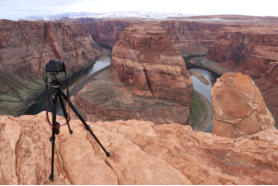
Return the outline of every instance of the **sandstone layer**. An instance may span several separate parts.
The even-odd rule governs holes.
[[[115,19],[107,19],[109,18],[103,19],[84,18],[81,18],[74,21],[79,23],[87,25],[90,33],[93,37],[94,40],[103,47],[109,48],[112,49],[112,48],[119,38],[120,33],[127,27],[131,25],[137,23],[145,21],[142,19],[131,18]]]
[[[74,86],[73,89],[79,89],[72,100],[78,109],[88,121],[103,121],[126,120],[134,119],[139,120],[152,121],[157,124],[170,123],[177,122],[183,124],[187,124],[188,114],[189,111],[187,107],[179,104],[156,99],[134,95],[132,91],[121,82],[119,80],[115,75],[111,73],[110,69],[106,69],[100,73],[83,80],[79,85]]]
[[[119,38],[121,32],[126,28],[134,24],[145,22],[155,22],[159,24],[167,31],[175,45],[179,49],[180,53],[184,55],[199,54],[205,54],[213,42],[219,32],[224,29],[225,23],[222,22],[210,23],[199,21],[191,21],[187,19],[172,19],[155,21],[152,19],[126,18],[118,19],[110,19],[106,18],[102,19],[82,18],[74,21],[87,25],[95,41],[102,46],[109,48],[112,48]]]
[[[2,114],[6,113],[16,115],[24,113],[35,97],[39,95],[44,89],[44,85],[42,80],[45,64],[51,59],[55,58],[65,62],[69,74],[76,72],[89,65],[93,64],[95,58],[102,52],[102,48],[95,43],[89,33],[87,26],[78,24],[55,22],[38,22],[20,21],[16,22],[5,20],[0,20],[0,89],[0,113]]]
[[[278,49],[278,37],[277,33],[278,29],[277,23],[274,22],[271,26],[267,24],[262,26],[239,28],[236,30],[233,28],[220,34],[214,42],[207,55],[208,58],[220,63],[220,64],[236,71],[240,71],[249,75],[253,78],[261,91],[267,104],[272,112],[277,124],[278,118],[278,57],[277,53]]]
[[[166,29],[175,45],[179,50],[182,55],[187,55],[206,54],[209,48],[212,44],[216,37],[219,32],[224,29],[225,24],[221,23],[211,23],[194,21],[176,20],[169,20],[160,22],[162,28]]]
[[[214,86],[212,90],[212,98],[215,116],[212,132],[220,136],[236,138],[235,137],[250,135],[274,126],[274,120],[270,112],[267,108],[265,104],[264,100],[259,90],[255,84],[252,80],[248,75],[244,75],[240,73],[225,73],[222,77],[218,79]]]
[[[62,127],[61,132],[56,139],[54,179],[54,184],[166,184],[274,184],[278,184],[278,148],[277,139],[278,133],[277,129],[269,129],[248,137],[233,139],[219,137],[211,134],[192,131],[191,127],[177,124],[165,125],[156,125],[150,122],[132,120],[128,121],[103,122],[89,123],[92,127],[94,132],[111,154],[111,158],[106,158],[104,154],[94,140],[79,121],[73,120],[71,124],[73,131],[73,136],[68,133],[67,127]],[[23,116],[16,118],[9,116],[0,116],[0,145],[1,149],[0,156],[0,184],[51,184],[48,178],[50,172],[51,144],[49,140],[51,129],[45,118],[45,112],[35,116]]]
[[[129,27],[122,32],[120,38],[113,48],[112,53],[111,70],[119,77],[120,81],[124,82],[126,86],[130,87],[136,95],[152,97],[156,99],[164,100],[180,104],[190,108],[191,104],[193,86],[191,78],[183,60],[179,52],[172,42],[166,31],[159,26],[159,24],[149,23],[151,24],[144,23],[146,24],[139,24]]]

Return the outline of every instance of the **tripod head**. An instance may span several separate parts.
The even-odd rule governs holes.
[[[57,77],[58,74],[64,72],[66,77],[66,68],[64,62],[62,62],[56,59],[53,59],[49,61],[45,66],[46,78],[45,76],[46,81],[45,79],[46,86],[49,86],[47,85],[48,81],[48,74],[49,72],[52,77],[50,84],[51,88],[60,88],[61,84],[58,78]],[[47,89],[49,88],[47,87],[46,87]],[[67,84],[67,81],[66,82]]]

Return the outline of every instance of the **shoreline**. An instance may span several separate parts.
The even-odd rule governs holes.
[[[190,112],[190,117],[188,121],[188,124],[191,125],[192,129],[195,130],[202,131],[206,131],[210,128],[213,123],[214,118],[214,114],[212,104],[208,101],[206,97],[197,91],[195,90],[194,89],[192,101],[192,106]]]

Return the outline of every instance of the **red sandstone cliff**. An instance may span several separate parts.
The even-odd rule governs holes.
[[[208,58],[220,63],[223,65],[235,70],[245,73],[251,76],[255,81],[262,93],[266,102],[270,107],[270,109],[274,115],[276,123],[278,119],[278,57],[277,53],[278,51],[278,37],[277,33],[278,27],[274,25],[271,28],[269,24],[268,26],[261,27],[246,27],[243,29],[235,30],[230,27],[230,31],[226,31],[220,34],[214,42],[207,54]]]
[[[177,124],[163,125],[156,125],[151,122],[141,121],[124,121],[89,123],[92,127],[94,132],[111,154],[111,158],[106,158],[100,148],[78,120],[72,120],[71,124],[73,131],[73,136],[68,133],[67,127],[62,127],[60,135],[56,137],[55,166],[55,177],[54,184],[174,184],[268,184],[278,184],[278,146],[277,141],[278,133],[277,129],[269,129],[248,137],[243,137],[235,139],[223,138],[207,133],[192,131],[191,127]],[[0,116],[0,184],[51,184],[48,179],[50,171],[51,145],[49,138],[51,134],[51,129],[46,120],[45,112],[35,116],[23,116],[15,118],[10,116]]]
[[[112,53],[111,69],[125,85],[133,89],[134,94],[142,96],[150,96],[156,99],[166,100],[184,105],[190,108],[191,106],[192,92],[193,88],[192,81],[181,56],[178,50],[172,42],[167,32],[156,23],[137,24],[127,28],[123,33],[122,31],[120,38],[113,48]]]
[[[229,137],[236,138],[234,137],[244,136],[256,133],[262,130],[274,127],[274,120],[271,114],[267,108],[265,104],[264,100],[259,90],[255,84],[249,76],[241,73],[225,73],[221,78],[217,79],[217,81],[214,85],[212,91],[212,99],[215,116],[214,122],[213,124],[212,133],[216,134],[220,136]]]
[[[87,26],[78,24],[55,22],[38,22],[20,21],[16,22],[4,20],[0,20],[0,88],[1,86],[0,95],[0,114],[7,113],[17,115],[22,113],[34,98],[39,93],[44,89],[43,81],[41,80],[45,65],[50,59],[55,58],[64,61],[67,67],[69,73],[75,72],[93,63],[94,59],[102,52],[102,48],[95,43],[89,33]]]
[[[160,23],[163,28],[166,29],[175,45],[179,50],[181,54],[185,55],[200,54],[206,54],[207,50],[211,46],[217,35],[224,28],[225,24],[221,23],[210,23],[194,21],[184,21],[174,20],[170,20],[168,21],[161,21]]]
[[[82,18],[75,21],[86,25],[87,25],[90,33],[93,37],[95,41],[103,47],[112,48],[119,38],[119,34],[127,27],[131,25],[139,22],[143,22],[143,20],[141,19],[133,19],[129,18],[117,19],[98,19],[86,18]]]
[[[95,41],[99,44],[106,47],[112,48],[119,38],[120,33],[127,27],[137,23],[148,22],[155,22],[160,23],[161,27],[167,30],[172,40],[176,46],[179,50],[181,54],[205,54],[218,34],[223,28],[226,24],[222,22],[218,23],[209,23],[197,21],[190,21],[178,19],[174,19],[163,21],[161,20],[157,21],[149,19],[99,19],[92,19],[89,18],[85,19],[79,19],[75,21],[88,25],[90,32],[93,36]]]
[[[158,23],[146,23],[142,24],[137,24],[127,28],[121,35],[119,41],[113,46],[111,67],[112,75],[109,70],[97,75],[75,95],[75,103],[89,121],[108,120],[125,120],[132,119],[153,121],[158,124],[176,122],[186,124],[190,111],[193,87],[192,82],[183,60],[179,53],[178,49],[175,47],[166,31],[160,27]]]

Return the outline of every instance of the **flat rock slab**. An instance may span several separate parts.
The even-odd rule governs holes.
[[[54,179],[54,184],[83,184],[87,185],[122,184],[181,184],[250,184],[254,185],[261,184],[278,184],[278,145],[277,140],[278,132],[275,128],[266,130],[251,136],[234,139],[218,137],[212,134],[192,131],[191,127],[177,124],[156,125],[152,122],[132,120],[128,121],[122,121],[90,123],[95,134],[111,154],[111,158],[107,158],[91,136],[84,128],[80,121],[72,119],[71,124],[73,131],[73,135],[69,134],[67,127],[61,127],[61,131],[56,140]],[[49,180],[51,153],[51,143],[49,139],[52,130],[45,118],[45,112],[35,116],[24,116],[18,117],[0,116],[0,183],[5,185],[12,184],[52,184]],[[59,116],[58,121],[62,120]]]

